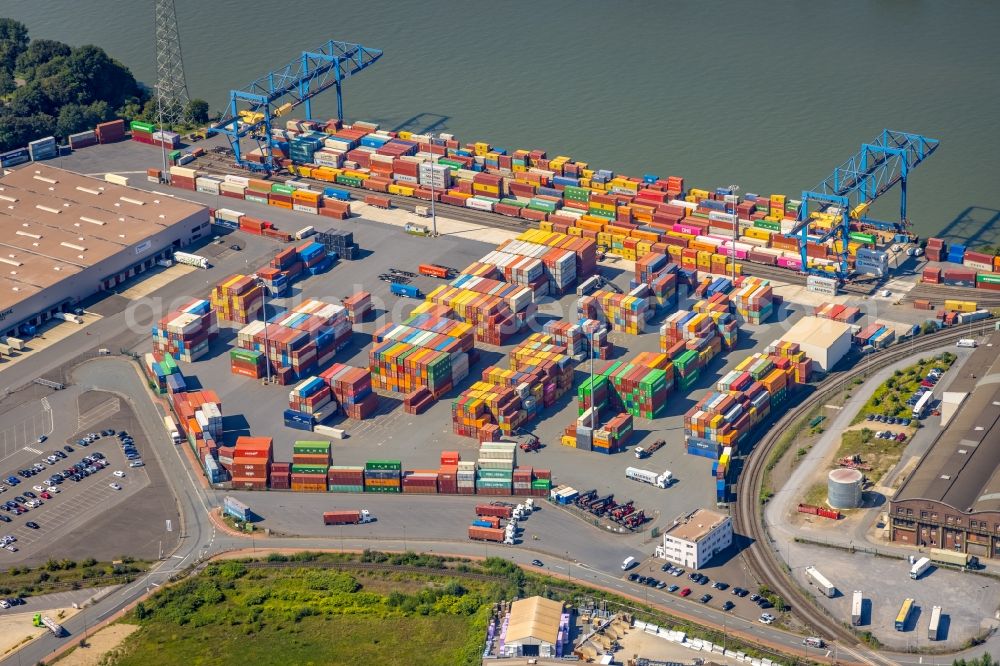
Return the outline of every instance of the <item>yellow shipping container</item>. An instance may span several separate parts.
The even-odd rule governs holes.
[[[944,301],[944,309],[959,312],[972,312],[976,311],[977,303],[973,302],[949,299]]]

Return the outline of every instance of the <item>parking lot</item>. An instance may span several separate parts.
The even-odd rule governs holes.
[[[712,559],[708,566],[694,572],[657,558],[649,558],[622,575],[637,583],[631,576],[653,578],[653,583],[646,582],[652,596],[655,591],[684,598],[690,603],[697,605],[704,603],[713,608],[724,610],[748,620],[759,620],[764,612],[776,617],[780,613],[767,605],[759,606],[754,598],[758,590],[756,584],[746,571],[735,547],[731,546]],[[699,574],[705,576],[703,580],[692,580],[690,576]],[[664,568],[682,571],[679,576]],[[704,594],[711,597],[705,602],[700,601]],[[691,592],[685,596],[681,593],[687,588]]]
[[[142,516],[142,511],[124,510],[127,500],[135,497],[150,485],[150,466],[155,465],[155,457],[141,457],[148,445],[128,405],[118,397],[107,393],[72,387],[42,399],[51,406],[41,414],[57,413],[53,435],[28,447],[24,447],[3,459],[0,484],[7,489],[0,493],[0,527],[0,541],[12,538],[11,549],[0,550],[0,565],[38,563],[50,558],[85,558],[110,559],[126,554],[149,557],[158,553],[149,547],[150,537],[144,534],[157,526],[133,523],[133,518]],[[141,467],[130,467],[118,438],[110,432],[127,429],[142,463]],[[0,416],[1,423],[23,410],[14,410]],[[89,443],[89,433],[104,435]],[[52,477],[57,473],[67,478],[53,482]],[[21,409],[30,410],[33,403],[29,402]],[[24,512],[17,516],[15,504]],[[38,472],[27,477],[28,470]],[[71,470],[79,480],[71,479]],[[7,428],[16,431],[16,424]]]
[[[934,566],[917,581],[909,577],[910,564],[904,559],[879,557],[869,554],[795,543],[790,550],[793,576],[802,587],[813,592],[819,603],[828,609],[832,615],[846,623],[850,622],[852,592],[860,589],[864,598],[862,622],[859,629],[872,632],[883,644],[893,649],[944,647],[956,648],[975,636],[997,625],[996,613],[1000,604],[1000,584],[993,578]],[[838,590],[833,598],[824,597],[810,584],[805,572],[806,566],[815,566]],[[928,639],[927,630],[932,608],[935,604],[942,607],[942,639],[935,642]],[[915,603],[904,631],[896,631],[893,623],[905,598],[913,598]]]

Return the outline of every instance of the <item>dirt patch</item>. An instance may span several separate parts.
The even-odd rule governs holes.
[[[0,615],[0,657],[12,652],[15,648],[24,644],[48,631],[47,629],[33,626],[33,612]],[[66,609],[51,609],[44,611],[44,615],[51,617],[58,622],[63,621],[77,612],[74,608]]]
[[[433,587],[439,584],[429,581],[418,581],[402,577],[397,574],[369,572],[358,572],[353,574],[365,591],[385,595],[395,591],[405,594],[413,594],[427,588]]]
[[[118,623],[111,625],[102,629],[87,639],[87,647],[77,647],[64,657],[55,662],[63,666],[97,666],[105,655],[118,646],[131,634],[140,629],[139,625]]]

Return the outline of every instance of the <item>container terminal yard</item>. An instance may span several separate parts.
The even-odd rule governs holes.
[[[923,582],[905,573],[926,545],[906,536],[929,528],[909,515],[926,496],[911,489],[931,483],[925,469],[968,430],[996,437],[961,411],[951,424],[928,418],[943,434],[911,445],[925,459],[892,500],[892,542],[859,537],[901,589],[867,597],[866,623],[888,649],[875,650],[858,641],[844,597],[867,580],[843,551],[815,546],[803,562],[788,562],[763,519],[760,501],[765,470],[784,433],[851,383],[921,355],[958,350],[961,377],[975,373],[995,327],[1000,258],[906,233],[905,179],[939,144],[921,135],[888,131],[862,148],[874,165],[793,196],[696,188],[677,175],[630,177],[540,150],[512,150],[442,135],[387,131],[364,121],[293,119],[304,99],[289,102],[275,89],[265,103],[232,112],[196,143],[144,123],[107,122],[70,152],[1,156],[3,263],[8,265],[1,372],[10,409],[0,415],[7,497],[34,483],[18,471],[104,430],[100,451],[118,467],[144,460],[113,481],[110,470],[93,472],[102,495],[67,489],[1,527],[15,539],[1,556],[12,564],[44,561],[52,544],[88,528],[54,520],[58,504],[86,507],[90,522],[140,496],[158,497],[164,539],[148,538],[149,558],[171,554],[148,578],[93,606],[95,615],[120,610],[185,563],[246,544],[208,514],[243,506],[274,547],[389,548],[508,557],[523,565],[540,556],[549,572],[608,587],[792,655],[803,651],[803,634],[836,644],[839,653],[809,652],[812,660],[922,664],[907,648],[927,643],[923,614],[911,642],[884,635],[878,617],[895,614],[904,597],[951,619],[933,639],[953,652],[991,624],[997,595],[973,595],[991,580],[938,566]],[[1000,528],[984,519],[998,478],[979,474],[980,498],[972,531],[942,529],[935,545],[977,555],[991,573],[1000,550]],[[702,603],[668,588],[676,543],[726,543],[693,566],[724,588]],[[899,221],[872,220],[870,178],[901,194]],[[792,607],[775,627],[760,605],[723,589],[772,589]],[[989,383],[968,380],[969,409],[988,400]],[[40,657],[68,638],[48,635],[24,649]],[[949,609],[955,589],[971,591],[965,609]],[[72,618],[63,624],[69,637],[86,628]],[[73,424],[52,418],[52,402]]]

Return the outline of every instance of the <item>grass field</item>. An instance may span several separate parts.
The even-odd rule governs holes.
[[[0,596],[17,596],[26,597],[55,592],[121,583],[148,569],[149,563],[126,558],[117,563],[103,562],[89,559],[78,562],[71,560],[50,560],[45,564],[34,568],[26,566],[9,568],[0,575]]]
[[[138,607],[126,621],[142,625],[107,661],[124,666],[150,664],[150,655],[156,654],[156,663],[164,666],[274,664],[347,664],[370,663],[394,665],[478,664],[491,605],[499,591],[492,584],[428,574],[389,574],[302,568],[249,570],[240,562],[229,562],[210,566],[203,575],[168,589]]]

